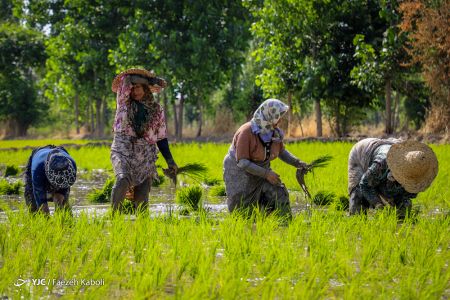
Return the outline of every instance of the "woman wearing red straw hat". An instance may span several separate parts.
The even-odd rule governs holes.
[[[165,119],[162,107],[154,100],[153,93],[158,93],[167,85],[165,80],[156,77],[154,73],[146,70],[137,68],[127,70],[116,76],[112,84],[112,91],[116,93],[117,106],[113,129],[114,133],[114,138],[111,148],[111,159],[116,179],[111,198],[113,211],[119,210],[128,189],[133,188],[135,208],[140,208],[143,212],[148,208],[148,197],[152,180],[158,178],[155,165],[158,149],[162,154],[168,165],[171,172],[176,173],[177,167],[169,148]]]
[[[418,193],[426,190],[431,184],[438,172],[438,162],[435,154],[430,147],[425,144],[415,141],[407,141],[367,138],[354,145],[349,155],[348,168],[348,174],[349,210],[350,214],[356,214],[371,208],[382,208],[387,205],[397,208],[398,217],[404,217],[412,207],[411,199],[416,197]]]

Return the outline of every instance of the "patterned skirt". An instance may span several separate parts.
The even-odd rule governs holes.
[[[158,177],[155,164],[157,157],[158,150],[155,144],[150,144],[143,138],[138,138],[120,134],[115,134],[111,149],[111,160],[116,178],[120,175],[128,179],[131,186],[136,186],[140,184],[148,178],[153,179]]]
[[[270,183],[265,179],[258,176],[253,175],[238,167],[232,148],[229,152],[224,159],[224,180],[226,189],[228,210],[232,211],[239,208],[250,208],[259,206],[259,208],[270,212],[276,209],[280,210],[281,215],[291,215],[288,191],[284,185],[277,186]],[[262,168],[270,169],[270,162],[256,163]]]

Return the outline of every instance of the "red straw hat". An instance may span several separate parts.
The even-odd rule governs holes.
[[[158,82],[158,84],[150,84],[149,87],[153,94],[154,93],[159,93],[162,89],[163,88],[167,86],[167,82],[163,79],[155,76],[157,75],[152,71],[148,71],[144,69],[136,68],[132,68],[118,74],[114,79],[112,83],[112,91],[116,93],[121,79],[124,75],[139,75],[146,78],[156,78]]]

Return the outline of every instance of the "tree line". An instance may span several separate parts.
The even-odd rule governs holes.
[[[230,113],[233,122],[248,119],[252,112],[265,97],[282,98],[293,108],[288,116],[290,123],[309,114],[315,114],[317,136],[322,136],[322,124],[326,120],[331,124],[334,136],[348,135],[354,126],[377,116],[385,120],[385,132],[389,134],[399,127],[400,110],[403,118],[417,129],[425,126],[429,132],[445,132],[450,122],[450,77],[449,1],[437,0],[378,1],[276,0],[211,1],[207,0],[32,0],[0,0],[0,119],[7,137],[25,136],[31,126],[71,126],[79,133],[82,126],[94,137],[103,137],[109,130],[115,107],[115,96],[110,89],[111,81],[118,72],[131,67],[142,67],[153,70],[169,81],[169,87],[158,98],[173,123],[174,135],[181,139],[185,122],[198,124],[197,136],[201,135],[205,118],[213,118],[216,113]]]

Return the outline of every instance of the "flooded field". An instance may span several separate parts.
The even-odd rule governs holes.
[[[319,206],[306,199],[296,182],[294,170],[277,160],[272,165],[288,188],[294,217],[288,225],[274,216],[255,215],[252,219],[228,213],[225,196],[213,196],[211,182],[222,185],[222,159],[229,145],[213,144],[179,144],[173,146],[173,154],[179,165],[195,161],[208,166],[207,178],[200,182],[181,176],[176,188],[168,181],[150,190],[149,215],[111,215],[109,203],[93,204],[88,195],[97,189],[101,189],[112,174],[109,158],[109,148],[103,146],[68,149],[79,165],[78,178],[71,192],[72,215],[54,212],[52,203],[50,219],[38,214],[32,218],[25,208],[22,191],[17,195],[0,195],[0,297],[5,299],[56,298],[86,298],[95,299],[120,298],[235,299],[239,298],[346,299],[448,299],[450,295],[450,184],[450,145],[433,146],[440,162],[438,175],[432,186],[413,200],[413,214],[400,222],[393,210],[371,211],[368,215],[350,216],[336,201],[326,206]],[[327,191],[339,199],[346,196],[346,165],[350,143],[315,143],[288,144],[289,150],[308,162],[321,154],[334,154],[332,164],[304,178],[312,195]],[[185,214],[176,197],[176,190],[198,185],[202,192],[202,211]],[[8,163],[21,167],[30,153],[30,149],[7,151],[0,150],[0,173]],[[1,179],[11,183],[20,181],[20,174]]]

